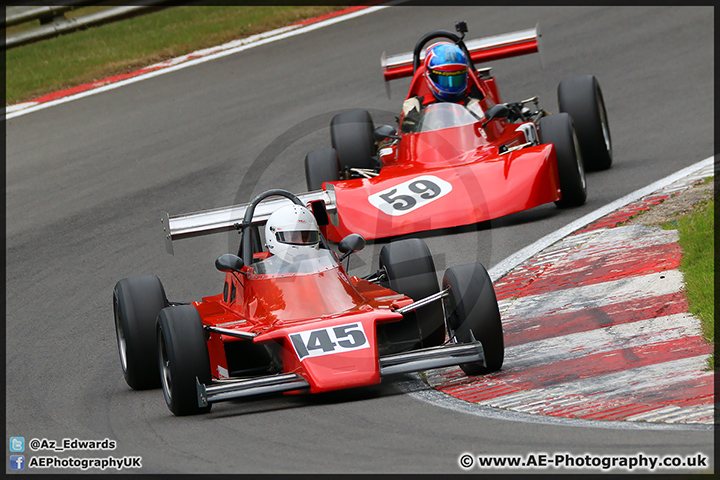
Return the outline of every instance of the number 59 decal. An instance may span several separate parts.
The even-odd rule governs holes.
[[[346,352],[352,350],[361,349],[370,347],[369,343],[365,334],[361,323],[355,323],[295,333],[289,335],[294,348],[299,359],[302,360],[306,357],[313,357]]]
[[[423,175],[407,181],[390,188],[374,194],[368,197],[369,202],[384,213],[388,215],[395,216],[403,215],[434,201],[449,193],[452,189],[452,185],[448,182],[437,177],[429,175]]]

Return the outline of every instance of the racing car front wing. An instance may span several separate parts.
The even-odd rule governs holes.
[[[483,348],[480,342],[463,344],[451,344],[381,357],[379,362],[381,376],[395,374],[408,373],[430,369],[440,368],[467,363],[482,362],[485,366],[485,358]]]
[[[309,388],[310,384],[298,374],[292,373],[273,375],[257,378],[238,380],[225,380],[209,386],[204,385],[196,378],[198,400],[198,404],[201,408],[211,403],[228,400],[241,397],[269,393],[277,393],[287,391]]]
[[[482,362],[486,366],[484,351],[480,342],[476,341],[471,343],[451,344],[384,356],[379,358],[379,368],[381,376],[407,373],[468,363]],[[249,396],[270,393],[276,393],[310,389],[310,383],[300,375],[296,373],[286,373],[248,379],[214,381],[211,385],[204,385],[196,378],[198,406],[203,407],[211,403]]]

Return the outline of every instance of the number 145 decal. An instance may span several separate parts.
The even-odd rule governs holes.
[[[358,349],[369,348],[370,346],[361,323],[355,323],[295,333],[289,335],[294,348],[299,359],[302,360],[306,357],[313,357],[345,352]]]
[[[448,182],[435,176],[429,175],[423,175],[371,195],[368,198],[369,202],[384,213],[388,215],[395,216],[403,215],[423,206],[438,199],[452,191],[452,185]]]

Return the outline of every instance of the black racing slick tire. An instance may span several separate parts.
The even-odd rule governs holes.
[[[612,161],[612,144],[607,114],[601,89],[595,75],[582,75],[561,81],[558,87],[558,100],[560,112],[569,113],[572,117],[587,171],[604,170],[610,168]]]
[[[121,365],[126,383],[135,390],[141,390],[155,388],[160,386],[160,377],[156,359],[156,347],[155,328],[156,318],[159,312],[169,304],[163,287],[158,277],[151,275],[124,278],[115,285],[113,292],[113,300],[114,320]]]
[[[416,301],[420,300],[439,291],[438,283],[433,259],[428,247],[422,239],[411,238],[385,244],[381,250],[379,260],[380,270],[387,274],[387,287],[396,292],[404,294]],[[421,348],[440,345],[445,341],[445,328],[441,304],[438,300],[407,314],[401,322],[382,325],[391,342],[399,345],[414,341],[410,348]]]
[[[579,206],[584,204],[587,198],[587,188],[583,162],[573,125],[573,121],[569,114],[561,113],[541,118],[539,123],[540,137],[542,143],[551,143],[555,146],[561,193],[561,199],[555,202],[558,207],[562,208]]]
[[[159,314],[157,320],[157,357],[164,396],[169,409],[175,415],[180,416],[210,412],[211,404],[201,407],[198,402],[196,379],[207,386],[211,381],[211,374],[208,350],[199,312],[193,305],[181,305],[165,308]]]
[[[371,169],[376,167],[375,154],[375,146],[373,136],[374,125],[370,114],[365,110],[352,110],[334,116],[330,125],[331,143],[337,154],[340,170],[347,168],[356,168]]]
[[[474,263],[450,267],[446,270],[442,284],[444,289],[449,288],[451,294],[443,299],[449,327],[459,343],[468,343],[474,339],[481,342],[485,356],[486,366],[479,362],[459,365],[467,375],[479,375],[493,372],[501,369],[504,358],[504,344],[501,318],[497,301],[492,282],[485,268],[479,263]]]
[[[332,181],[339,181],[339,172],[338,159],[334,148],[326,148],[309,152],[305,158],[305,172],[308,191],[321,190],[323,182]]]

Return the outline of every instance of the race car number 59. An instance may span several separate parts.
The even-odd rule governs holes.
[[[361,323],[355,323],[295,333],[289,335],[294,348],[299,359],[302,360],[306,357],[313,357],[341,353],[353,350],[369,348],[370,346]]]
[[[452,185],[448,182],[432,175],[423,175],[371,195],[368,198],[369,202],[384,213],[388,215],[395,216],[403,215],[434,201],[449,193],[452,189]]]

